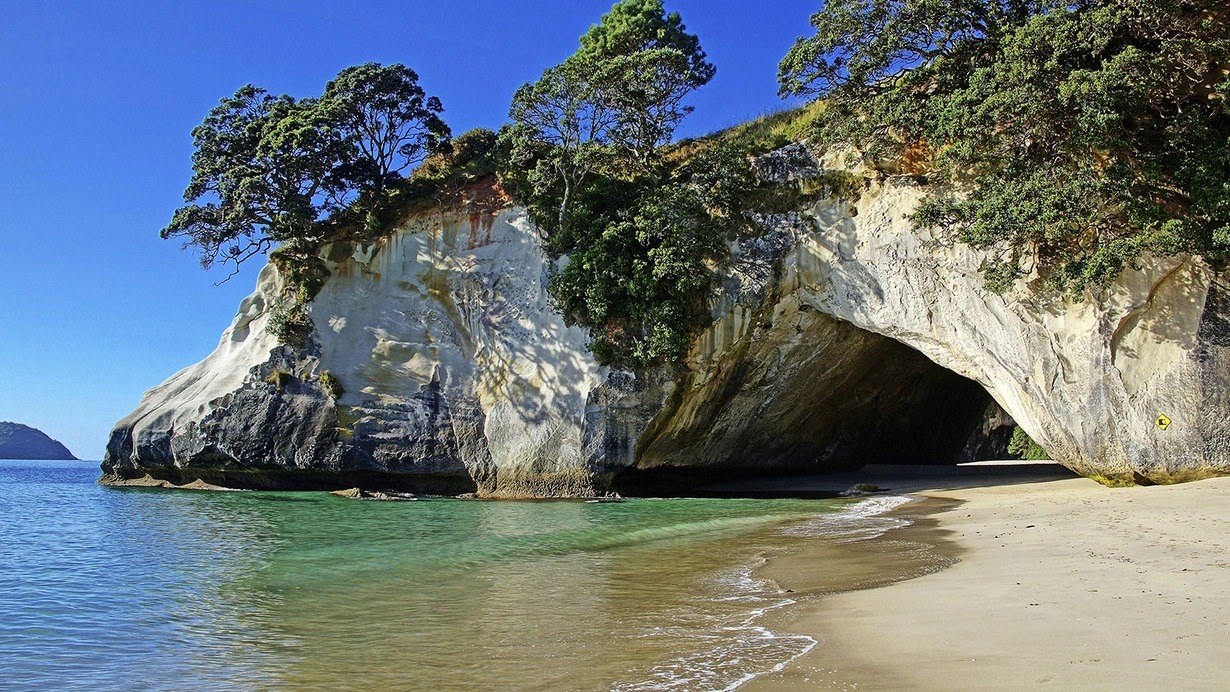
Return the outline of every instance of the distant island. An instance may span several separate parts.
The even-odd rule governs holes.
[[[19,423],[0,421],[0,459],[36,459],[59,460],[78,460],[75,456],[62,444],[39,430]]]

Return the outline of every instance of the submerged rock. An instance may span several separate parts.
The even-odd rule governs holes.
[[[1025,282],[1003,297],[984,290],[980,268],[988,254],[915,229],[907,218],[926,192],[911,177],[880,177],[855,203],[830,197],[795,212],[761,218],[764,235],[732,247],[733,260],[711,300],[713,324],[695,338],[684,366],[632,373],[600,367],[586,348],[588,334],[563,322],[546,293],[548,271],[535,229],[519,207],[421,214],[376,243],[332,245],[323,252],[331,277],[308,309],[316,333],[302,350],[279,344],[265,329],[283,287],[275,267],[267,267],[213,354],[152,389],[112,433],[103,467],[107,483],[149,476],[182,484],[196,479],[233,487],[322,488],[374,487],[486,497],[598,496],[610,491],[654,492],[749,473],[850,468],[871,462],[951,463],[981,455],[1013,420],[1067,467],[1108,483],[1171,482],[1229,473],[1230,302],[1224,273],[1190,257],[1147,258],[1103,292],[1076,303]],[[821,167],[796,147],[761,165],[769,176],[789,180],[815,175]],[[320,382],[326,369],[341,389]]]

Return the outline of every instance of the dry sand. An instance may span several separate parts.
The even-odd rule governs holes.
[[[883,587],[815,598],[779,627],[815,636],[821,644],[780,672],[753,680],[743,690],[850,689],[968,690],[1049,688],[1091,690],[1230,690],[1230,477],[1175,486],[1108,489],[1084,478],[1067,478],[1039,466],[1027,475],[983,468],[980,476],[894,476],[893,469],[882,469],[873,481],[896,490],[962,502],[931,516],[945,535],[931,540],[960,560],[948,569]],[[775,577],[788,589],[793,579],[806,589],[806,568],[796,564]]]

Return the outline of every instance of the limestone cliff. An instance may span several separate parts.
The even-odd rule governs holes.
[[[914,229],[906,217],[926,192],[908,176],[879,176],[855,203],[831,197],[789,214],[760,219],[766,233],[732,247],[732,261],[712,299],[713,324],[698,336],[683,367],[638,373],[612,372],[592,360],[584,330],[565,325],[545,293],[548,271],[535,230],[520,208],[415,215],[389,236],[369,244],[336,244],[323,251],[331,277],[308,307],[316,334],[303,350],[278,344],[264,329],[282,288],[276,269],[267,267],[213,354],[147,393],[136,411],[116,425],[103,466],[107,482],[127,482],[149,476],[174,482],[201,480],[243,487],[337,487],[359,485],[502,496],[576,496],[740,473],[851,467],[871,461],[952,462],[974,447],[989,408],[1001,407],[1062,463],[1108,482],[1170,482],[1230,472],[1227,384],[1230,353],[1226,276],[1185,257],[1151,259],[1124,274],[1106,293],[1073,303],[1024,283],[1004,297],[984,291],[979,270],[985,255]],[[763,177],[821,176],[822,166],[797,146],[756,168]],[[320,379],[326,369],[343,386],[336,399]]]
[[[771,308],[774,319],[796,320],[800,330],[821,315],[909,346],[932,362],[977,383],[1055,459],[1078,472],[1111,483],[1173,482],[1230,473],[1230,344],[1227,319],[1227,275],[1188,257],[1150,258],[1126,272],[1107,290],[1078,302],[1043,291],[1036,276],[1001,297],[982,288],[983,253],[915,229],[907,218],[926,192],[909,176],[883,177],[855,204],[818,203],[785,227],[791,237],[780,261],[782,298]],[[744,362],[739,346],[787,341],[748,322],[746,305],[733,304],[708,333],[723,335],[716,347],[699,349],[706,362]],[[757,363],[773,362],[773,357],[759,356]],[[712,363],[696,370],[713,372]]]
[[[507,496],[593,494],[608,452],[618,452],[617,416],[593,415],[593,402],[617,397],[615,382],[586,352],[587,333],[564,324],[546,296],[547,269],[534,230],[520,209],[509,208],[491,214],[435,213],[415,217],[392,235],[367,245],[337,244],[324,250],[331,277],[308,308],[316,330],[311,344],[301,351],[278,343],[265,328],[282,281],[272,264],[262,270],[256,292],[246,300],[213,354],[145,394],[138,409],[118,424],[109,444],[104,469],[112,482],[149,475],[175,482],[201,479],[226,485],[262,487],[320,487],[362,485]],[[320,380],[326,369],[345,391],[335,399]]]

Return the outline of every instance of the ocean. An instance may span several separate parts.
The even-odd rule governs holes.
[[[96,463],[0,460],[0,688],[20,690],[475,689],[550,690],[723,690],[778,668],[818,644],[812,637],[769,630],[767,616],[795,604],[797,596],[756,575],[766,557],[821,542],[853,549],[904,521],[881,513],[907,500],[900,497],[825,500],[647,499],[600,504],[579,501],[499,502],[428,498],[405,502],[360,501],[319,493],[176,491],[98,486]]]

